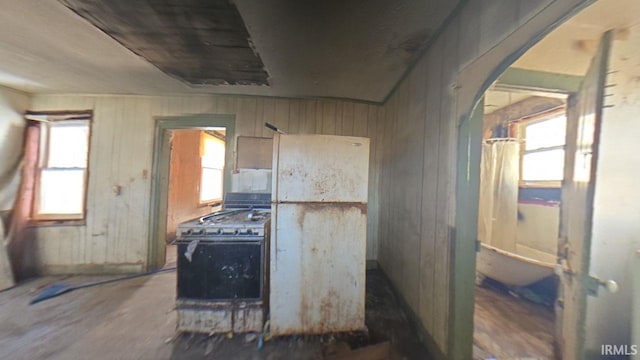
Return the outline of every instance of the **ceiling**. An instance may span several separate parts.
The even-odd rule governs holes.
[[[596,50],[598,42],[602,34],[610,29],[627,29],[640,22],[640,0],[599,0],[582,11],[558,27],[528,51],[514,63],[513,67],[532,70],[581,76],[585,74],[591,59]],[[624,37],[624,30],[620,36]]]
[[[126,0],[92,1],[81,0],[59,0],[63,4],[136,54],[142,57],[165,73],[191,85],[219,85],[224,84],[267,85],[267,74],[260,58],[251,45],[250,38],[243,21],[235,6],[227,0],[147,0],[133,2]]]
[[[248,80],[239,77],[211,75],[210,68],[215,62],[216,53],[209,53],[192,67],[201,72],[194,77],[170,71],[189,54],[170,47],[175,41],[159,42],[168,46],[151,49],[170,64],[155,61],[143,51],[145,42],[125,47],[119,31],[106,28],[87,6],[104,7],[104,3],[96,0],[22,0],[4,2],[0,18],[0,85],[34,93],[184,94],[195,93],[213,93],[303,97],[324,97],[357,99],[378,102],[383,100],[424,47],[429,38],[453,10],[458,2],[445,0],[333,0],[314,2],[294,0],[272,0],[268,1],[234,0],[235,5],[250,39],[241,45],[245,55],[255,56],[252,69],[262,73],[258,79]],[[556,29],[515,62],[513,67],[532,70],[577,75],[584,73],[595,50],[599,36],[610,28],[625,29],[639,22],[640,0],[599,0]],[[111,15],[135,13],[141,4],[165,4],[208,3],[201,0],[142,0],[138,2],[116,0],[119,11]],[[491,111],[512,102],[523,94],[488,94]],[[149,28],[137,29],[146,36],[162,38],[166,31],[165,26],[157,26],[157,31],[149,33]],[[85,6],[85,19],[64,5]],[[131,21],[129,31],[136,33],[135,21]],[[241,36],[232,38],[234,42],[248,40]],[[202,39],[200,46],[208,45],[209,41]],[[213,3],[228,3],[223,0],[212,0]],[[232,66],[238,62],[232,60],[225,62]],[[251,55],[245,51],[248,47],[252,48]],[[199,31],[197,20],[193,30]]]
[[[122,26],[111,28],[105,25],[117,25],[114,20],[106,22],[86,4],[109,8],[96,0],[66,0],[60,1],[23,0],[4,2],[0,17],[0,84],[32,93],[184,94],[193,93],[218,93],[281,96],[350,98],[377,102],[383,100],[423,49],[431,36],[456,6],[457,1],[443,0],[334,0],[310,2],[295,0],[278,0],[264,1],[234,0],[250,38],[250,42],[266,74],[266,81],[247,81],[252,84],[268,83],[268,86],[246,85],[243,79],[209,75],[206,63],[194,65],[201,73],[194,77],[170,71],[179,61],[170,62],[172,57],[190,56],[177,47],[169,49],[154,48],[171,64],[155,61],[141,50],[141,43],[123,47]],[[118,11],[111,11],[111,16],[135,13],[140,4],[156,4],[151,0],[139,2],[117,0]],[[138,31],[149,38],[165,36],[166,29],[164,25]],[[125,30],[136,34],[136,22],[129,19]],[[79,6],[84,18],[64,5]],[[185,1],[163,0],[167,4],[181,4]],[[213,64],[216,55],[206,54]],[[227,64],[235,65],[232,58]],[[190,0],[190,4],[203,1]]]
[[[600,0],[577,14],[554,30],[529,50],[514,63],[511,67],[536,71],[581,76],[585,74],[592,58],[596,51],[599,40],[602,34],[610,29],[628,29],[640,22],[640,1],[634,0]],[[525,91],[510,91],[492,88],[485,93],[484,113],[487,114],[538,94]],[[618,39],[626,36],[624,30],[618,34]]]

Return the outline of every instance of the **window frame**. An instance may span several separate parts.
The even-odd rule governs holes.
[[[566,116],[566,106],[562,105],[533,115],[524,117],[518,120],[518,132],[517,136],[520,141],[520,156],[519,160],[520,164],[519,169],[519,187],[526,188],[558,188],[562,187],[563,179],[557,180],[523,180],[524,162],[524,158],[526,154],[536,153],[554,150],[562,150],[566,151],[566,136],[563,144],[555,146],[526,150],[526,128],[531,125],[547,121],[559,116]]]
[[[228,152],[226,138],[222,139],[208,132],[203,130],[200,137],[200,150],[201,148],[200,156],[199,177],[197,197],[198,199],[198,206],[201,207],[210,206],[214,206],[222,203],[224,195],[224,174],[226,166],[226,153]],[[223,159],[224,163],[221,169],[207,167],[205,168],[211,169],[220,170],[221,174],[222,186],[221,197],[212,199],[202,200],[201,196],[202,184],[203,177],[205,166],[202,165],[202,160],[204,156],[205,142],[207,137],[209,137],[219,141],[223,143],[224,149],[224,154]]]
[[[87,215],[87,204],[90,167],[93,113],[90,109],[85,111],[62,111],[40,112],[29,112],[24,116],[29,120],[34,120],[40,122],[40,138],[38,152],[38,157],[34,179],[34,194],[30,217],[31,221],[39,225],[58,224],[81,225],[85,223]],[[45,166],[48,162],[51,138],[50,133],[50,127],[58,123],[71,123],[75,121],[85,122],[88,127],[86,157],[86,167],[82,168],[79,167],[57,168],[62,171],[67,170],[84,170],[83,178],[82,201],[82,212],[73,214],[49,213],[44,214],[39,212],[40,199],[42,194],[41,183],[43,170],[50,168]]]

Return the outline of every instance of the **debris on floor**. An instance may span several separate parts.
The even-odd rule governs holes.
[[[419,340],[415,329],[404,312],[386,277],[378,270],[367,271],[366,294],[366,324],[368,331],[336,334],[281,337],[269,339],[259,334],[243,334],[229,338],[225,335],[189,334],[176,334],[175,291],[176,273],[166,273],[76,290],[73,296],[57,297],[31,306],[27,303],[39,291],[49,284],[63,280],[71,285],[116,278],[107,276],[95,277],[82,276],[38,278],[0,293],[0,358],[23,359],[84,359],[89,353],[94,358],[181,359],[232,359],[236,360],[317,359],[339,359],[346,353],[352,358],[377,359],[379,354],[393,360],[406,359],[430,359],[427,350]]]
[[[537,304],[542,305],[550,309],[554,309],[555,300],[557,296],[558,281],[555,276],[550,276],[527,286],[508,286],[489,278],[484,278],[478,285],[483,287],[510,294],[512,296]]]
[[[553,310],[544,305],[526,300],[518,296],[513,296],[509,288],[502,286],[495,286],[485,281],[485,285],[475,287],[474,337],[474,359],[482,360],[495,359],[553,359],[554,317]]]

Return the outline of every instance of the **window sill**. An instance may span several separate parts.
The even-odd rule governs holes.
[[[35,219],[31,219],[28,224],[29,227],[46,227],[69,226],[82,226],[86,225],[86,220],[82,219],[71,220],[67,220]]]
[[[522,188],[561,188],[562,186],[562,181],[520,181],[519,183],[519,187]]]
[[[201,208],[208,207],[214,207],[219,206],[222,204],[222,200],[221,199],[219,200],[213,200],[204,202],[200,202],[198,206]]]

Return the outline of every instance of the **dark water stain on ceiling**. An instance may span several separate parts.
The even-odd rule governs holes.
[[[193,85],[268,85],[268,75],[259,56],[254,50],[244,23],[236,7],[227,0],[111,0],[107,1],[95,0],[58,0],[63,4],[136,54],[144,58],[167,74]]]

